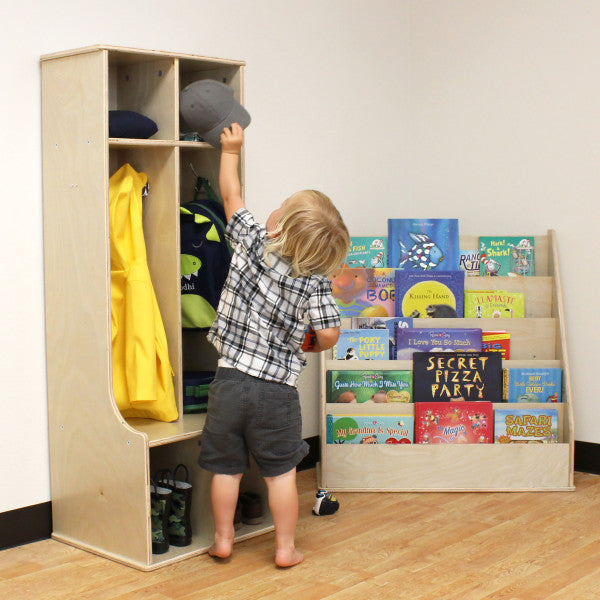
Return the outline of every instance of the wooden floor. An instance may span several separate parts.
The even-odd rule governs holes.
[[[219,564],[205,554],[146,574],[49,539],[0,552],[0,598],[14,600],[86,599],[95,600],[236,599],[347,600],[381,599],[440,600],[583,600],[600,598],[600,476],[576,473],[576,492],[527,493],[338,493],[341,509],[331,517],[316,517],[311,514],[316,484],[315,470],[299,472],[301,511],[297,540],[306,557],[305,562],[291,570],[277,569],[273,563],[273,533],[236,544],[231,560]]]

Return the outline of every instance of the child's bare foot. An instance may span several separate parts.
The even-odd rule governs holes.
[[[216,534],[215,536],[214,544],[208,549],[208,554],[213,557],[218,558],[224,559],[230,557],[232,553],[233,547],[233,539],[225,538],[219,538]]]
[[[278,567],[291,567],[298,564],[302,562],[304,558],[304,556],[301,552],[294,548],[290,550],[276,550],[275,562]]]

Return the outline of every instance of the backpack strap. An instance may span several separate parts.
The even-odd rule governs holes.
[[[199,175],[196,180],[195,189],[194,201],[201,201],[203,196],[203,195],[210,200],[218,204],[221,204],[217,195],[213,189],[208,179]]]

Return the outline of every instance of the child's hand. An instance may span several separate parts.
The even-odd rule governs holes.
[[[220,138],[221,144],[222,153],[239,154],[243,143],[244,135],[242,127],[237,123],[233,123],[230,128],[226,127],[224,128]]]

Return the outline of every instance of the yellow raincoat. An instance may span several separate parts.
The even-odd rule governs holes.
[[[142,417],[165,421],[174,421],[178,416],[173,384],[173,372],[169,361],[166,336],[161,316],[148,269],[142,223],[142,192],[147,180],[147,176],[134,170],[129,164],[125,164],[110,178],[109,197],[111,260],[112,340],[113,388],[117,404],[124,417]]]

